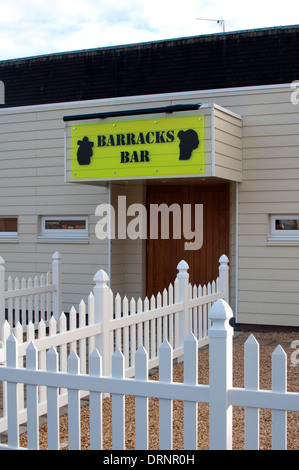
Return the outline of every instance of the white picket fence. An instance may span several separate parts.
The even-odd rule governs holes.
[[[61,312],[62,299],[61,290],[61,255],[57,252],[52,255],[52,272],[48,272],[32,278],[25,279],[13,278],[9,276],[7,282],[7,289],[5,286],[5,260],[0,256],[0,325],[6,319],[11,326],[15,326],[18,322],[25,326],[31,322],[36,325],[41,320],[48,321],[52,314],[57,319]]]
[[[165,338],[169,341],[173,348],[174,359],[183,355],[183,344],[186,333],[191,331],[199,341],[199,348],[208,343],[208,312],[212,304],[220,298],[228,300],[229,292],[229,275],[228,258],[223,254],[219,260],[219,277],[214,281],[206,286],[192,286],[189,282],[188,265],[184,260],[177,265],[178,273],[174,283],[155,297],[135,300],[134,298],[129,302],[126,297],[122,300],[118,294],[114,297],[112,292],[108,285],[109,280],[108,276],[102,269],[95,274],[94,301],[95,323],[102,325],[102,334],[97,337],[96,346],[103,358],[103,373],[107,375],[111,374],[111,358],[115,348],[119,348],[124,354],[125,358],[126,376],[133,376],[135,372],[135,352],[140,345],[144,345],[149,355],[150,369],[158,365],[158,357],[159,347]]]
[[[79,319],[75,309],[72,309],[68,318],[63,312],[58,321],[52,316],[48,323],[48,328],[43,319],[39,322],[37,330],[31,321],[25,328],[19,323],[12,329],[6,320],[3,325],[1,334],[0,365],[3,366],[8,363],[7,339],[13,335],[18,342],[17,355],[18,367],[23,368],[26,363],[26,352],[29,344],[33,342],[38,352],[38,367],[41,371],[46,369],[46,360],[47,352],[51,347],[55,347],[59,354],[59,370],[63,372],[67,371],[67,357],[71,351],[76,351],[80,354],[81,362],[81,367],[80,372],[84,374],[88,371],[88,357],[90,353],[95,347],[95,336],[101,332],[101,325],[94,324],[93,303],[93,295],[91,294],[89,300],[89,318],[90,324],[86,325],[86,313],[85,304],[81,302],[79,310]],[[8,414],[7,407],[9,390],[7,388],[5,383],[1,383],[0,392],[2,395],[2,415],[0,418],[0,434],[7,431],[8,427]],[[18,384],[18,415],[19,424],[23,424],[27,422],[26,396],[23,384]],[[45,387],[40,387],[38,391],[38,415],[41,416],[47,412],[47,397]],[[65,389],[59,390],[59,406],[60,408],[66,405],[68,401],[68,397]],[[82,391],[81,398],[85,397],[88,393]]]
[[[184,355],[183,344],[187,332],[192,331],[198,341],[198,347],[208,344],[208,312],[213,303],[219,299],[228,299],[228,280],[229,274],[228,259],[224,254],[219,261],[219,278],[206,286],[193,286],[189,284],[188,264],[182,260],[178,265],[178,273],[173,285],[156,297],[142,301],[133,299],[129,302],[126,297],[115,296],[108,285],[109,277],[103,270],[99,270],[94,277],[95,285],[89,296],[87,306],[82,299],[77,312],[73,306],[67,317],[63,312],[57,321],[53,315],[46,329],[46,323],[43,319],[38,323],[37,333],[32,321],[26,327],[18,323],[13,329],[5,320],[1,333],[0,366],[7,363],[7,351],[5,344],[12,332],[18,341],[17,361],[20,368],[24,367],[26,362],[26,351],[29,344],[33,341],[38,353],[38,367],[42,370],[46,370],[46,357],[48,349],[55,347],[59,356],[59,371],[67,372],[67,356],[72,351],[78,353],[81,360],[80,373],[84,374],[90,372],[89,354],[96,348],[103,359],[103,374],[107,376],[111,375],[112,366],[111,359],[115,349],[121,349],[125,358],[125,376],[130,377],[135,376],[135,352],[141,344],[148,352],[150,370],[159,364],[159,349],[165,338],[173,348],[173,358],[180,358]],[[18,385],[19,401],[19,424],[26,423],[27,419],[26,399],[23,385]],[[0,433],[6,431],[8,424],[7,404],[8,392],[4,383],[3,388],[3,415],[0,419]],[[38,416],[44,415],[47,410],[46,389],[43,387],[39,389],[38,404]],[[59,392],[59,408],[68,403],[68,393],[63,387]],[[89,392],[81,391],[81,398]]]
[[[81,441],[80,412],[80,390],[88,390],[90,394],[90,448],[94,450],[103,448],[103,418],[102,401],[103,393],[112,393],[112,450],[125,449],[125,395],[135,395],[135,421],[136,449],[149,449],[149,430],[148,401],[150,397],[159,398],[159,450],[171,450],[173,442],[173,417],[172,408],[173,400],[184,401],[184,448],[190,450],[197,450],[198,432],[198,402],[209,403],[209,449],[232,449],[232,406],[245,406],[245,449],[258,449],[258,408],[267,408],[272,410],[272,449],[286,449],[286,415],[288,410],[299,411],[299,393],[286,392],[286,355],[279,345],[272,355],[272,390],[261,390],[257,387],[259,370],[257,362],[258,356],[258,344],[252,335],[245,344],[245,388],[232,387],[233,341],[233,328],[228,324],[233,314],[231,309],[224,299],[220,299],[210,308],[209,317],[211,324],[209,331],[209,385],[198,384],[198,341],[191,332],[184,341],[184,383],[173,382],[173,349],[166,338],[159,349],[159,380],[149,380],[148,373],[149,362],[147,350],[140,345],[135,355],[135,378],[125,378],[125,357],[118,348],[112,356],[112,376],[103,376],[102,359],[96,348],[90,356],[90,367],[89,374],[80,374],[80,359],[74,350],[68,357],[68,372],[58,372],[58,353],[52,346],[47,354],[46,371],[38,370],[38,351],[32,341],[26,349],[26,368],[18,368],[18,343],[13,334],[7,340],[7,366],[0,368],[0,381],[7,381],[8,395],[8,443],[0,445],[0,449],[19,449],[18,382],[27,384],[28,430],[28,449],[39,449],[38,402],[38,387],[45,386],[47,390],[47,401],[48,449],[59,449],[59,437],[58,388],[65,388],[68,392],[68,444],[70,450],[80,449]]]

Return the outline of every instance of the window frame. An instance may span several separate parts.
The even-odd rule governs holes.
[[[88,239],[88,216],[64,216],[58,215],[60,216],[41,216],[40,229],[40,238],[55,239]],[[75,230],[67,229],[46,229],[46,221],[56,221],[61,221],[77,221],[76,220],[85,222],[85,229],[73,229]]]
[[[278,240],[285,241],[299,241],[299,229],[297,230],[282,230],[276,229],[276,220],[298,220],[299,222],[299,214],[290,214],[284,215],[280,214],[276,214],[274,215],[270,215],[269,232],[269,241],[273,240],[274,241]]]
[[[0,231],[0,242],[1,240],[12,239],[18,239],[18,217],[16,216],[0,216],[0,219],[15,219],[17,223],[17,231]]]

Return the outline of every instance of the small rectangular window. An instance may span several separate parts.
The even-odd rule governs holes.
[[[88,218],[83,216],[81,217],[77,216],[71,217],[60,217],[50,216],[48,217],[44,216],[41,220],[41,237],[60,238],[79,238],[88,237]]]
[[[0,238],[17,238],[18,236],[18,219],[15,217],[0,217]]]
[[[271,215],[270,218],[270,239],[293,240],[299,240],[299,215]]]

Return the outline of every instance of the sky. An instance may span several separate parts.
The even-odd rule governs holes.
[[[222,33],[222,24],[216,20],[224,20],[225,32],[249,29],[299,24],[299,0],[286,0],[282,2],[259,0],[183,0],[74,0],[70,1],[62,0],[0,0],[0,60],[28,57],[39,55],[117,45],[129,44],[205,34]]]

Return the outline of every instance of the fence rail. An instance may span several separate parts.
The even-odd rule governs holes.
[[[232,346],[233,328],[228,324],[233,312],[224,299],[219,299],[209,311],[210,327],[209,359],[210,375],[209,385],[198,384],[198,341],[191,332],[184,341],[185,374],[183,383],[172,382],[173,349],[165,338],[159,349],[159,381],[148,379],[148,354],[143,346],[139,346],[135,356],[136,372],[134,379],[125,377],[125,358],[122,352],[118,349],[113,353],[111,377],[103,375],[102,359],[96,348],[90,356],[90,374],[80,374],[80,359],[74,350],[68,357],[68,372],[58,372],[58,353],[52,346],[47,354],[46,370],[42,371],[38,370],[38,351],[33,342],[28,345],[26,355],[26,368],[20,369],[17,364],[18,346],[16,338],[11,334],[7,340],[7,367],[0,367],[0,380],[7,381],[8,393],[8,443],[0,445],[1,449],[19,449],[18,382],[26,383],[28,388],[28,449],[39,449],[39,434],[37,404],[38,387],[43,386],[47,388],[48,449],[59,449],[58,388],[66,388],[68,395],[68,412],[69,450],[80,449],[81,436],[79,392],[87,389],[90,393],[90,448],[94,450],[103,448],[103,428],[102,397],[105,392],[112,394],[112,448],[116,450],[125,448],[125,395],[135,395],[136,449],[149,449],[148,422],[148,401],[151,396],[159,399],[159,450],[172,450],[173,441],[172,431],[173,427],[172,400],[180,400],[184,402],[184,448],[197,450],[198,424],[197,403],[202,402],[209,404],[209,444],[211,449],[232,449],[232,405],[245,406],[245,449],[253,449],[258,447],[258,407],[272,409],[272,449],[286,449],[286,410],[299,411],[299,394],[287,392],[285,383],[286,355],[280,346],[273,353],[273,382],[272,390],[259,390],[255,385],[258,372],[255,360],[252,364],[252,357],[258,358],[258,347],[255,339],[251,336],[245,344],[245,388],[232,388]]]
[[[189,282],[188,265],[184,260],[177,265],[178,273],[174,283],[155,297],[140,299],[136,302],[134,298],[129,302],[127,298],[121,299],[118,294],[114,297],[108,285],[109,280],[108,276],[103,270],[99,270],[95,276],[94,300],[95,322],[101,324],[103,333],[98,339],[97,347],[100,353],[105,359],[103,366],[105,375],[109,375],[111,371],[111,357],[116,347],[123,351],[125,356],[126,376],[133,376],[135,372],[135,352],[141,344],[144,345],[149,355],[149,361],[151,369],[158,364],[159,347],[165,338],[170,342],[174,351],[174,359],[183,356],[183,343],[186,332],[191,331],[199,341],[200,348],[208,343],[208,310],[218,298],[228,299],[228,259],[224,254],[219,260],[219,277],[214,281],[206,286],[191,286]]]
[[[48,321],[52,314],[57,320],[60,314],[62,306],[61,291],[61,255],[57,252],[52,255],[52,272],[26,279],[24,277],[20,280],[17,276],[14,280],[10,275],[7,281],[7,290],[5,287],[5,261],[0,256],[0,322],[2,325],[6,318],[10,325],[15,326],[18,322],[25,326],[31,322],[36,325],[41,320]]]

